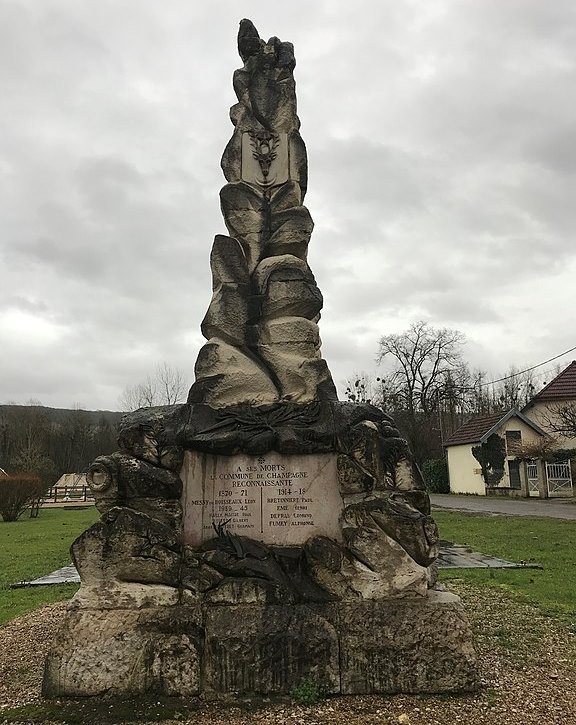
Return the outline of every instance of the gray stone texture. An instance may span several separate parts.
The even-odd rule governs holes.
[[[180,433],[186,425],[190,411],[189,407],[185,405],[175,405],[140,409],[127,414],[121,419],[118,443],[122,452],[153,465],[173,471],[179,471],[182,465],[183,449],[179,440]]]
[[[235,72],[233,84],[239,102],[230,110],[235,131],[222,156],[222,168],[228,182],[220,192],[221,208],[230,238],[217,237],[212,254],[213,297],[200,329],[208,341],[200,352],[195,368],[196,381],[190,392],[189,403],[202,402],[216,408],[245,403],[257,405],[278,400],[305,403],[317,400],[336,400],[336,393],[327,364],[321,359],[319,334],[317,324],[323,300],[306,260],[313,223],[309,212],[302,204],[306,189],[307,171],[306,151],[299,132],[293,71],[295,63],[292,45],[273,38],[264,43],[250,21],[243,20],[238,41],[245,67]]]
[[[196,382],[190,392],[189,401],[197,397],[215,408],[226,408],[235,404],[240,400],[256,405],[278,402],[279,393],[263,362],[250,352],[230,344],[215,336],[202,347],[195,365]]]
[[[223,607],[210,607],[207,611],[205,626],[206,631],[204,669],[206,693],[272,693],[285,694],[306,680],[314,683],[327,693],[338,693],[340,688],[339,663],[339,643],[337,630],[329,620],[310,607],[269,605],[239,605]]]
[[[459,598],[449,593],[432,591],[427,598],[406,600],[402,602],[367,602],[343,604],[339,611],[340,620],[348,623],[341,633],[341,694],[457,692],[475,690],[479,684],[470,628]]]
[[[119,608],[111,610],[83,609],[70,609],[46,661],[43,684],[43,695],[51,697],[78,697],[104,695],[136,695],[140,693],[193,696],[200,693],[200,661],[202,653],[202,638],[201,615],[198,607],[151,607],[143,609]]]
[[[434,591],[427,597],[388,601],[363,601],[306,605],[263,603],[261,583],[246,580],[241,586],[243,599],[252,603],[233,604],[225,597],[200,607],[196,605],[113,610],[71,609],[47,660],[43,686],[44,695],[56,697],[110,694],[133,694],[195,695],[201,691],[208,695],[288,694],[304,681],[312,682],[330,694],[457,692],[476,689],[478,682],[470,629],[457,596]]]
[[[77,538],[71,548],[72,559],[80,575],[83,586],[77,596],[77,601],[81,600],[84,606],[100,607],[129,606],[141,606],[142,602],[173,603],[178,599],[181,559],[181,546],[174,525],[170,526],[141,512],[126,508],[112,508],[100,520]]]

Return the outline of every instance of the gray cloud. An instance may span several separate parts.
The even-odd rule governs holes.
[[[308,205],[316,223],[309,260],[326,299],[321,328],[325,353],[337,382],[373,366],[379,336],[402,330],[419,317],[465,331],[470,361],[499,374],[511,364],[534,363],[572,346],[575,206],[572,201],[575,171],[576,8],[571,0],[478,0],[419,3],[414,0],[369,2],[358,8],[340,0],[295,1],[288,7],[252,0],[246,12],[265,36],[276,34],[295,43],[300,116],[311,163]],[[211,3],[93,0],[43,0],[42,4],[13,0],[0,9],[0,89],[4,103],[0,121],[0,270],[0,401],[39,398],[46,404],[114,408],[122,388],[141,379],[163,359],[185,370],[192,383],[194,358],[202,341],[198,328],[210,298],[209,252],[213,235],[224,231],[217,195],[224,182],[218,161],[231,132],[227,109],[234,101],[230,76],[239,63],[235,46],[239,10],[232,0]]]

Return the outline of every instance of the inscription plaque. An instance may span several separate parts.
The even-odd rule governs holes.
[[[194,547],[215,536],[218,527],[235,534],[242,535],[267,543],[280,545],[301,544],[315,534],[341,540],[340,514],[343,506],[338,485],[337,458],[335,454],[287,455],[271,452],[261,456],[236,455],[222,456],[186,451],[181,475],[184,486],[183,490],[184,542]]]

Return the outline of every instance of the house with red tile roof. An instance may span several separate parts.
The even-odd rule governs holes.
[[[517,457],[520,447],[535,444],[546,435],[542,429],[514,407],[507,412],[473,417],[451,435],[444,443],[446,448],[451,492],[484,495],[491,492],[521,496],[528,496],[528,485],[527,472]]]
[[[567,367],[538,393],[521,412],[514,408],[505,413],[473,417],[451,435],[444,443],[447,453],[451,492],[484,495],[491,493],[515,496],[538,496],[542,498],[573,495],[573,474],[574,462],[568,459],[558,460],[560,453],[544,458],[526,458],[525,451],[531,448],[554,451],[576,449],[576,438],[558,434],[555,429],[560,409],[565,406],[573,406],[576,412],[576,360]]]

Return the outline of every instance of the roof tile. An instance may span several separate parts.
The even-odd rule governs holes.
[[[558,375],[539,392],[534,397],[531,402],[557,401],[562,400],[576,400],[576,361],[572,361],[569,366]]]
[[[492,415],[476,416],[469,420],[452,434],[444,443],[445,446],[459,445],[469,443],[479,442],[485,433],[486,433],[500,421],[506,414],[501,412]]]

